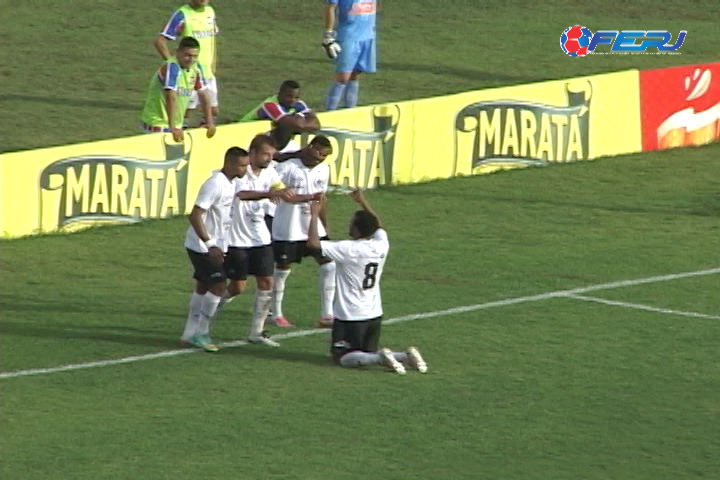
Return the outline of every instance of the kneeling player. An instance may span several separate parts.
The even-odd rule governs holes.
[[[355,367],[378,364],[387,366],[399,374],[405,374],[407,365],[425,374],[427,366],[417,348],[411,346],[404,352],[394,352],[387,348],[378,348],[383,314],[380,287],[380,281],[389,249],[388,235],[381,227],[380,221],[361,192],[357,190],[350,195],[363,208],[354,213],[351,219],[349,234],[352,240],[338,241],[321,241],[318,234],[318,216],[322,207],[321,202],[312,202],[311,207],[311,218],[308,233],[307,248],[321,250],[322,255],[334,260],[336,264],[336,295],[333,307],[334,319],[332,333],[331,352],[336,363],[345,367]]]

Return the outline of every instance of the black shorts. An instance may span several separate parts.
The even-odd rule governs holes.
[[[273,249],[276,263],[280,265],[288,265],[292,263],[302,263],[302,258],[311,256],[317,259],[322,259],[328,257],[322,257],[319,250],[308,249],[306,245],[306,241],[285,241],[273,240]],[[324,241],[329,240],[329,236],[324,236],[319,240]]]
[[[264,246],[243,248],[244,247],[230,247],[226,256],[224,265],[226,276],[232,280],[245,280],[249,274],[258,277],[273,277],[274,267],[273,249],[269,244]]]
[[[369,320],[355,321],[341,320],[335,319],[333,323],[331,338],[331,354],[337,359],[352,351],[375,352],[379,349],[379,343],[381,328],[382,317],[377,317]]]
[[[194,269],[193,279],[194,278],[206,286],[212,286],[218,283],[224,282],[227,278],[224,270],[223,265],[217,265],[211,261],[209,255],[206,253],[201,253],[188,249],[186,249]]]
[[[273,216],[269,215],[265,215],[264,218],[264,220],[269,232],[272,232],[272,226],[274,218]]]

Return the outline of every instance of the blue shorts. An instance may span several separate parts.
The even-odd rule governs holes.
[[[362,72],[373,73],[376,71],[376,52],[375,39],[369,39],[360,41],[346,40],[339,42],[342,49],[337,58],[335,72],[340,73]]]

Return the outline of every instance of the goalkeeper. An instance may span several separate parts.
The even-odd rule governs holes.
[[[337,110],[341,105],[347,108],[355,107],[358,103],[359,87],[359,74],[365,72],[373,74],[376,70],[376,34],[375,30],[376,22],[377,0],[325,0],[327,4],[324,11],[324,22],[325,32],[322,44],[328,57],[335,60],[335,76],[326,98],[325,105],[326,110]]]

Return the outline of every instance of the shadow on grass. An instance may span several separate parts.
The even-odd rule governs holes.
[[[169,349],[177,347],[176,338],[161,331],[120,326],[85,326],[69,324],[30,324],[21,322],[1,321],[0,326],[0,336],[16,336],[55,339],[84,339],[96,341],[103,341],[133,345],[151,346]]]
[[[283,346],[276,348],[268,347],[260,345],[245,345],[238,347],[223,349],[221,353],[227,355],[249,356],[270,361],[282,361],[292,363],[305,363],[317,366],[330,367],[334,366],[330,358],[327,353],[315,350],[311,351],[304,351],[284,348]]]

